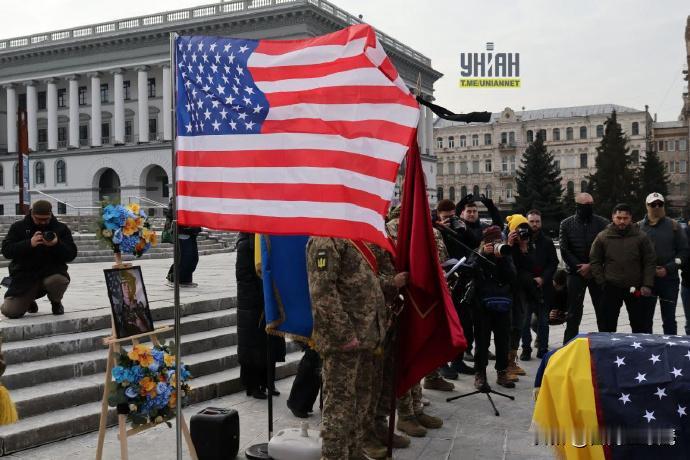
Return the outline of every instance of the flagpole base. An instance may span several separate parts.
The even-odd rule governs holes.
[[[246,457],[251,460],[255,460],[272,459],[268,454],[268,443],[261,443],[253,445],[246,449],[245,454]]]

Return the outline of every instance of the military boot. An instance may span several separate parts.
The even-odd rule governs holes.
[[[382,459],[386,458],[387,453],[387,449],[385,445],[378,440],[375,436],[369,436],[364,442],[363,451],[366,456],[373,459]]]
[[[374,435],[382,445],[387,446],[388,438],[388,425],[380,423],[376,423],[374,427]],[[397,449],[401,448],[405,448],[409,447],[410,443],[410,439],[408,437],[394,432],[393,435],[393,448]]]
[[[429,390],[435,390],[448,392],[453,391],[455,387],[453,383],[446,380],[439,376],[432,377],[426,377],[424,381],[423,388]]]
[[[487,392],[491,389],[487,382],[486,370],[482,370],[475,373],[475,378],[474,385],[477,390],[481,392]]]
[[[496,382],[497,384],[506,388],[515,388],[515,383],[508,378],[508,372],[505,370],[501,371],[497,371],[497,378]]]
[[[422,412],[416,415],[416,418],[420,425],[428,429],[437,429],[443,427],[443,420],[437,417],[426,414]]]
[[[506,370],[509,374],[517,375],[518,376],[522,376],[526,375],[525,370],[518,365],[516,361],[517,357],[517,350],[510,350],[508,358],[508,366]]]
[[[422,437],[426,436],[427,432],[426,428],[421,425],[415,416],[410,416],[408,417],[400,418],[397,423],[396,426],[398,430],[410,436],[415,437]]]

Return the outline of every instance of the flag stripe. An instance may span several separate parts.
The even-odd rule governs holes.
[[[368,138],[346,139],[338,135],[281,133],[273,134],[219,135],[211,136],[178,136],[178,150],[183,151],[244,151],[248,150],[259,151],[279,149],[310,149],[340,151],[359,154],[400,163],[407,150],[406,146],[391,142],[374,138]]]
[[[247,62],[249,67],[253,69],[273,67],[277,69],[294,66],[307,65],[317,65],[329,63],[339,58],[350,58],[356,56],[363,55],[366,42],[365,38],[354,40],[348,44],[340,45],[326,45],[309,47],[281,54],[273,55],[268,53],[264,53],[259,49],[251,55]]]
[[[356,25],[333,33],[309,39],[289,40],[261,40],[256,49],[256,53],[275,55],[283,55],[300,50],[319,47],[337,45],[341,46],[361,40],[364,40],[360,49],[364,49],[364,44],[371,46],[375,46],[375,36],[369,26],[365,25]],[[333,50],[331,56],[336,56],[341,53]]]
[[[272,107],[265,120],[282,120],[298,118],[318,118],[328,121],[359,121],[382,120],[413,128],[417,126],[419,114],[419,109],[399,104],[389,103],[376,104],[372,103],[346,104],[321,104],[301,103],[278,107]]]
[[[339,104],[351,103],[356,100],[362,103],[395,103],[409,107],[414,108],[418,111],[418,104],[412,96],[401,97],[400,90],[394,86],[389,87],[371,86],[357,86],[345,85],[338,87],[317,88],[313,90],[292,92],[277,92],[266,95],[268,101],[272,110],[277,107],[302,103]]]
[[[357,55],[338,59],[333,61],[317,64],[297,65],[293,65],[278,67],[250,67],[249,69],[255,81],[273,81],[289,79],[310,78],[325,76],[330,74],[358,68],[372,68],[373,66],[370,59],[365,55],[361,53]]]
[[[327,87],[338,87],[344,85],[390,86],[395,86],[395,84],[377,69],[372,67],[348,70],[331,74],[321,77],[311,78],[291,79],[272,81],[256,82],[257,87],[264,93],[268,94],[276,92],[301,91]]]
[[[325,150],[308,149],[292,150],[276,150],[267,151],[206,151],[198,152],[178,151],[178,166],[213,167],[294,167],[298,166],[307,167],[331,167],[369,175],[380,179],[394,181],[399,165],[391,161],[372,158],[368,156],[350,153]]]
[[[372,194],[340,185],[290,184],[281,184],[281,199],[287,201],[335,203],[342,203],[344,196],[351,203],[362,208],[367,208],[378,213],[386,211],[388,201]],[[275,200],[275,184],[257,184],[214,182],[197,182],[179,181],[178,186],[178,194],[186,196],[254,200]]]
[[[208,182],[244,183],[267,184],[308,184],[341,185],[373,194],[387,200],[391,199],[394,182],[380,179],[350,171],[331,168],[296,167],[292,168],[251,167],[245,168],[203,167],[177,166],[177,181]]]
[[[203,226],[211,228],[231,229],[242,231],[278,235],[311,235],[365,240],[373,242],[385,249],[392,250],[391,242],[378,229],[368,224],[352,221],[348,216],[344,219],[320,218],[300,218],[268,216],[263,216],[251,214],[223,214],[208,212],[199,212],[184,210],[178,210],[178,219],[191,226]]]
[[[410,140],[416,129],[389,122],[376,120],[360,121],[324,121],[317,119],[309,119],[265,121],[262,127],[262,133],[303,133],[308,132],[312,134],[331,134],[335,133],[347,139],[354,139],[372,135],[379,139],[397,143],[405,145]]]

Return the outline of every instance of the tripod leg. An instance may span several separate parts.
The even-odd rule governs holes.
[[[490,393],[486,393],[486,395],[493,408],[495,416],[499,416],[500,415],[491,397]]]
[[[480,393],[483,393],[480,391],[476,391],[472,392],[456,396],[447,398],[446,401],[449,402],[462,398]]]
[[[504,397],[505,397],[511,400],[515,400],[515,397],[510,395],[492,390],[490,392],[497,395]]]

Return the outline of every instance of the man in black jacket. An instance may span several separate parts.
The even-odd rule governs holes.
[[[33,204],[29,215],[14,223],[2,243],[2,255],[11,261],[9,268],[11,283],[5,295],[5,300],[0,310],[7,318],[18,318],[27,313],[35,313],[39,310],[35,300],[47,294],[52,306],[52,313],[59,316],[65,312],[61,301],[70,281],[67,264],[77,256],[77,248],[73,240],[70,229],[53,216],[51,203],[41,199]]]
[[[561,222],[559,239],[561,256],[565,264],[568,275],[567,287],[568,291],[568,305],[567,324],[564,336],[564,343],[576,336],[579,332],[579,328],[582,317],[585,291],[589,289],[590,296],[594,307],[598,325],[600,330],[602,316],[599,311],[602,294],[601,288],[597,285],[592,276],[589,260],[591,245],[598,234],[605,229],[609,221],[603,217],[593,214],[593,197],[587,193],[581,193],[576,198],[576,213]]]

